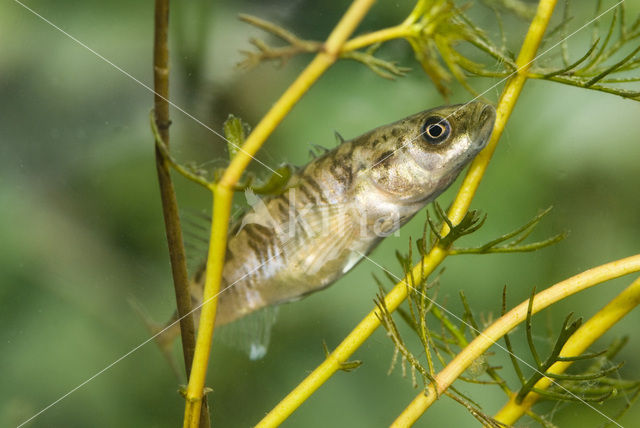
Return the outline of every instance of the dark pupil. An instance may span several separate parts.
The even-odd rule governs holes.
[[[437,124],[433,124],[428,127],[428,132],[429,136],[433,138],[437,138],[443,134],[444,130],[442,126],[442,125]]]

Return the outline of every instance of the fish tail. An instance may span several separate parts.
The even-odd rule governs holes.
[[[166,324],[155,322],[140,303],[133,298],[129,298],[128,302],[132,308],[143,322],[169,364],[174,373],[179,381],[184,380],[178,367],[178,363],[174,354],[172,351],[172,347],[175,341],[180,334],[180,327],[177,321],[178,317],[176,311],[171,317]]]

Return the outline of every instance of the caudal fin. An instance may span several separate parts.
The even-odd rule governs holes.
[[[134,298],[130,297],[128,302],[132,308],[138,315],[145,325],[158,347],[165,357],[178,380],[182,382],[184,379],[175,356],[172,350],[173,345],[176,339],[180,334],[180,330],[179,323],[176,322],[178,314],[174,314],[166,324],[161,324],[154,321],[143,307]]]

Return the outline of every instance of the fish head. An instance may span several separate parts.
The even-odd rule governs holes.
[[[371,178],[378,188],[397,201],[411,204],[428,202],[434,199],[452,183],[461,171],[486,145],[492,132],[497,112],[492,106],[481,102],[471,102],[464,104],[439,107],[421,112],[390,125],[392,135],[397,135],[393,150],[373,163]]]
[[[405,141],[408,155],[423,169],[437,181],[452,174],[456,175],[467,164],[486,146],[492,132],[496,116],[495,109],[490,105],[479,102],[473,102],[466,104],[442,107],[422,112],[408,119],[409,124]]]

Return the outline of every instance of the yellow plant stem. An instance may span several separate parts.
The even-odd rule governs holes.
[[[360,49],[367,46],[399,38],[405,38],[413,34],[412,33],[410,25],[404,23],[396,26],[387,28],[355,37],[344,44],[341,52],[348,52]]]
[[[204,390],[207,369],[216,317],[218,296],[220,289],[226,246],[226,240],[233,190],[220,186],[214,185],[212,189],[213,195],[213,224],[211,230],[203,297],[203,302],[191,373],[186,393],[186,401],[184,421],[184,427],[199,427],[200,412]]]
[[[578,329],[563,346],[560,356],[565,357],[577,356],[581,354],[616,323],[634,308],[640,304],[640,277],[630,285]],[[508,402],[494,417],[497,421],[509,425],[514,424],[541,396],[535,392],[529,392],[520,404],[515,401],[516,393]],[[563,374],[573,362],[567,361],[565,362],[555,362],[546,372],[553,374]],[[544,377],[535,384],[534,388],[538,390],[545,390],[553,383],[550,378]]]
[[[512,111],[524,85],[529,66],[535,55],[557,0],[542,0],[528,32],[517,60],[518,73],[508,81],[498,103],[496,123],[490,140],[487,146],[472,163],[448,215],[454,225],[459,223],[467,212],[473,198]],[[258,427],[273,427],[279,425],[339,369],[344,362],[357,350],[380,325],[377,315],[377,310],[373,310],[365,317],[324,361],[259,422]],[[446,250],[437,246],[412,269],[413,277],[417,283],[432,273],[448,254]],[[385,296],[385,303],[389,311],[393,311],[403,302],[407,295],[407,284],[413,283],[406,276]],[[445,227],[443,235],[449,230]]]
[[[466,347],[440,372],[435,377],[435,381],[428,388],[426,392],[420,393],[398,417],[391,426],[395,428],[411,426],[438,397],[478,358],[484,354],[493,344],[526,319],[529,302],[528,299],[500,318],[481,333]],[[532,308],[532,313],[536,313],[552,304],[592,286],[631,273],[640,271],[640,254],[608,263],[581,273],[554,285],[534,296]]]
[[[534,59],[556,4],[556,0],[541,0],[539,4],[534,18],[529,28],[516,62],[517,72],[508,82],[503,90],[497,110],[496,123],[492,137],[486,148],[479,154],[471,165],[465,177],[460,190],[449,212],[449,216],[455,223],[461,220],[467,211],[494,152],[499,138],[513,109],[527,79],[527,74],[531,64]]]
[[[295,104],[317,80],[337,59],[342,46],[363,18],[375,0],[355,0],[329,36],[321,51],[272,107],[248,137],[241,149],[234,157],[218,183],[210,187],[213,193],[213,213],[209,251],[208,255],[202,308],[191,374],[187,388],[184,421],[183,427],[198,428],[207,369],[215,323],[217,304],[217,296],[220,292],[228,226],[234,187],[251,160],[264,142]]]

